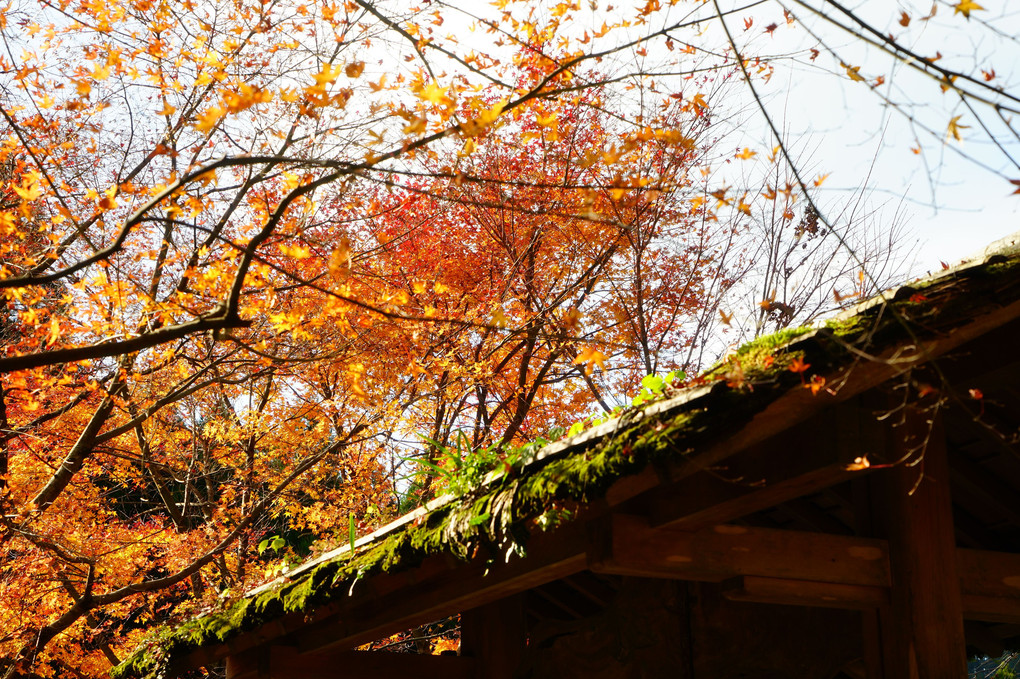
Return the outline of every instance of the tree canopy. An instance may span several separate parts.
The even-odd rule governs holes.
[[[628,401],[648,375],[694,375],[729,343],[804,320],[877,289],[897,272],[895,224],[876,222],[865,198],[823,194],[830,158],[815,172],[774,113],[767,92],[786,66],[822,71],[906,121],[917,135],[903,142],[903,157],[934,165],[945,154],[978,164],[1010,192],[1018,182],[1012,60],[996,64],[982,49],[942,54],[920,51],[928,28],[941,22],[978,45],[1012,43],[996,16],[975,2],[849,8],[834,2],[645,2],[620,4],[499,0],[491,5],[388,1],[214,0],[209,2],[14,0],[0,17],[4,46],[0,59],[0,481],[3,491],[0,656],[6,676],[55,674],[70,666],[85,676],[100,676],[152,621],[182,616],[226,591],[241,591],[292,560],[366,530],[435,492],[446,451],[517,445]],[[786,31],[807,45],[786,53],[763,44]],[[887,67],[860,52],[862,47],[890,58]],[[751,120],[770,134],[753,140]]]

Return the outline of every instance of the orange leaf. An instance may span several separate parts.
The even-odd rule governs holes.
[[[798,373],[798,374],[803,373],[810,368],[810,364],[804,362],[801,357],[795,357],[791,362],[788,368],[791,372]]]

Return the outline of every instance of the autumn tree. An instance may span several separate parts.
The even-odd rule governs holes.
[[[716,3],[648,3],[617,8],[503,0],[481,8],[434,3],[217,0],[201,3],[24,1],[0,16],[5,48],[0,60],[0,181],[0,470],[3,474],[0,598],[0,654],[5,675],[64,673],[100,676],[145,627],[261,581],[284,561],[306,555],[313,536],[325,547],[393,516],[395,456],[449,444],[461,433],[474,445],[520,442],[601,407],[609,410],[648,373],[700,366],[725,297],[758,258],[746,239],[756,215],[776,209],[782,238],[823,235],[845,249],[851,270],[870,276],[840,219],[820,203],[757,91],[784,61],[750,53],[741,41],[756,18]],[[775,8],[790,31],[804,12],[889,52],[967,106],[999,116],[1008,132],[1015,99],[989,65],[944,67],[837,4]],[[737,126],[725,97],[748,86],[778,141],[757,150],[727,141]],[[954,141],[980,129],[1009,157],[1009,144],[969,108],[928,129]],[[831,49],[824,57],[837,76],[881,94],[872,77]],[[977,3],[960,2],[952,19],[982,27]],[[756,155],[771,159],[757,176],[730,172]],[[797,57],[820,65],[825,45]],[[782,196],[772,173],[791,175]],[[925,19],[911,10],[902,26]]]

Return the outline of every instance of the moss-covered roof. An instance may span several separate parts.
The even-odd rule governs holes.
[[[577,435],[546,446],[523,467],[491,478],[463,497],[442,497],[357,542],[352,556],[347,546],[306,563],[278,580],[173,629],[159,629],[112,673],[114,677],[163,677],[172,663],[198,648],[220,644],[287,614],[309,612],[349,595],[359,580],[381,573],[392,573],[414,568],[432,555],[447,554],[464,561],[483,555],[503,559],[514,549],[523,554],[530,532],[553,529],[565,518],[562,510],[603,498],[612,484],[647,468],[678,463],[739,431],[758,414],[781,399],[790,401],[792,409],[822,408],[828,400],[846,398],[851,375],[873,369],[858,391],[954,347],[970,326],[977,335],[995,325],[981,320],[1002,315],[1001,323],[1020,315],[1020,248],[1011,242],[978,260],[889,291],[817,326],[786,330],[746,345],[687,389],[671,397],[629,411]],[[840,385],[830,390],[800,388],[822,380],[825,385]]]

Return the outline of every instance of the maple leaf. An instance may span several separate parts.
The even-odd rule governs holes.
[[[947,134],[947,138],[951,137],[958,141],[962,142],[962,138],[960,134],[960,130],[969,128],[969,126],[960,124],[959,122],[962,117],[962,115],[952,117],[948,125]]]
[[[59,338],[61,333],[59,321],[56,316],[50,318],[49,332],[46,339],[46,346],[52,346]]]
[[[361,61],[357,61],[348,64],[345,68],[345,75],[351,79],[356,79],[362,74],[365,68],[365,63]]]
[[[505,328],[508,326],[509,322],[502,308],[498,307],[492,312],[491,319],[491,324],[498,328]]]
[[[342,71],[340,66],[333,67],[326,63],[324,63],[320,71],[313,76],[315,83],[315,87],[320,88],[325,88],[325,86],[334,82]]]
[[[817,395],[820,390],[825,387],[826,381],[824,377],[820,375],[814,375],[809,382],[803,385],[803,386],[811,391],[812,395]]]
[[[851,66],[847,64],[841,62],[841,66],[845,69],[846,73],[851,80],[855,82],[863,82],[865,79],[859,74],[860,66]]]
[[[954,6],[954,15],[961,12],[965,17],[969,19],[971,11],[980,10],[984,10],[985,8],[972,0],[962,0],[955,5]]]
[[[225,110],[217,106],[213,106],[201,113],[194,124],[195,129],[200,132],[208,132],[214,129],[226,114]]]
[[[33,201],[38,198],[43,194],[43,190],[39,182],[39,175],[32,173],[28,173],[22,179],[22,183],[20,186],[16,185],[11,185],[11,189],[23,200],[28,201]]]
[[[801,357],[797,355],[790,363],[788,367],[789,371],[799,374],[801,374],[808,370],[812,365],[808,363],[805,363]]]
[[[736,154],[735,157],[742,160],[747,160],[757,155],[757,152],[745,147],[742,151]]]
[[[899,20],[899,24],[904,27],[908,26],[910,22],[910,15],[906,12],[901,12],[901,16]]]
[[[345,279],[350,272],[353,253],[350,242],[347,238],[343,238],[339,242],[331,254],[327,265],[330,272],[336,279]]]
[[[544,127],[550,127],[556,124],[558,118],[557,114],[554,112],[546,116],[539,114],[536,117],[536,121],[539,126]]]
[[[738,200],[737,210],[742,213],[748,216],[751,216],[751,212],[750,205],[745,202],[746,193]]]
[[[413,135],[417,135],[422,133],[426,130],[427,120],[421,117],[414,117],[404,126],[403,131],[404,134]]]
[[[432,104],[451,104],[452,102],[446,94],[449,88],[441,88],[433,80],[418,93],[419,98]]]
[[[595,366],[598,366],[600,370],[605,371],[605,366],[604,364],[607,357],[600,351],[592,346],[588,346],[581,351],[573,361],[573,365],[585,365],[585,373],[590,375],[593,371]]]
[[[563,321],[563,326],[566,331],[572,333],[576,333],[580,330],[581,324],[581,311],[576,307],[572,307],[564,314]]]

